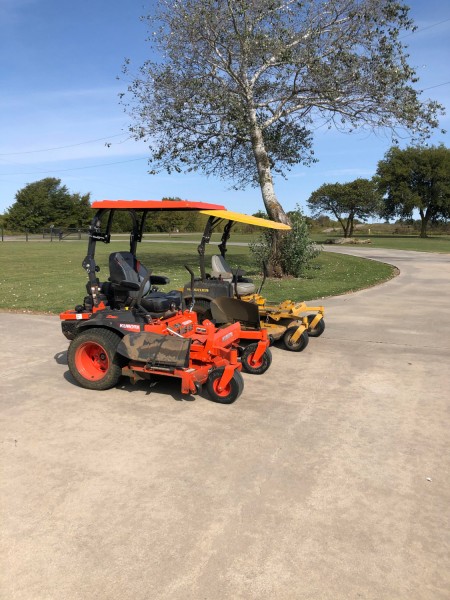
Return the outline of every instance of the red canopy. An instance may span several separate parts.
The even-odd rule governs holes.
[[[165,210],[225,210],[225,206],[202,202],[198,202],[179,200],[181,201],[141,200],[97,200],[92,203],[92,209],[110,209]]]

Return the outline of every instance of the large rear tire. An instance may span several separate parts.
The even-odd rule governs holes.
[[[85,388],[95,390],[105,390],[114,387],[117,383],[122,373],[121,360],[116,351],[121,338],[117,333],[106,329],[91,329],[78,334],[68,347],[68,364],[70,372],[79,385]]]
[[[211,401],[223,404],[231,404],[239,397],[243,390],[244,386],[244,382],[241,374],[239,371],[235,370],[232,378],[227,386],[221,391],[218,390],[218,385],[224,371],[223,367],[212,370],[206,383],[207,390]]]

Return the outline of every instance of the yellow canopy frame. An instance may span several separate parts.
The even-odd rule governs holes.
[[[262,218],[226,210],[200,210],[200,214],[205,214],[220,219],[243,223],[256,226],[279,230],[292,230],[289,225]]]

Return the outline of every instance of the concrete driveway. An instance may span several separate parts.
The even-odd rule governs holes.
[[[234,599],[251,600],[448,599],[450,595],[450,475],[449,471],[450,343],[450,256],[363,248],[350,251],[398,265],[400,276],[383,285],[355,294],[325,300],[327,331],[301,354],[275,349],[272,369],[260,377],[246,375],[244,395],[232,406],[220,406],[198,396],[194,401],[182,400],[176,382],[92,392],[73,385],[66,363],[67,344],[54,317],[0,313],[1,411],[1,526],[0,597],[10,600],[169,600]]]

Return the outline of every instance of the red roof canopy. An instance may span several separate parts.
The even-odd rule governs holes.
[[[198,202],[179,200],[181,201],[143,200],[97,200],[92,203],[92,209],[116,209],[159,210],[225,210],[225,206],[202,202]]]

